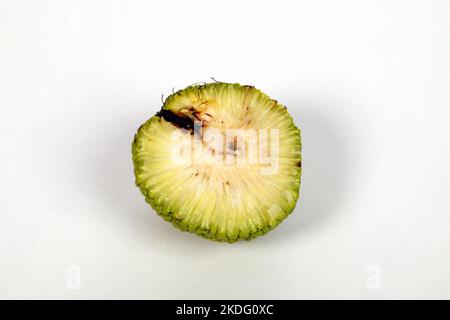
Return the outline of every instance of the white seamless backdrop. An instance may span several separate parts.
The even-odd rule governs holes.
[[[450,298],[450,18],[450,2],[445,0],[251,1],[173,1],[1,0],[0,5],[0,245],[0,298],[152,298],[156,299],[241,298],[253,299],[314,298]],[[137,128],[161,107],[161,95],[197,82],[211,80],[252,84],[287,106],[303,136],[303,173],[301,195],[294,213],[272,232],[255,240],[230,245],[205,240],[188,233],[181,233],[153,213],[134,184],[130,144]]]

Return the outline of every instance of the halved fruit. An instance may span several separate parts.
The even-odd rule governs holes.
[[[132,145],[132,154],[137,185],[145,196],[146,200],[159,215],[179,228],[213,240],[232,242],[242,239],[247,240],[263,234],[277,226],[295,207],[299,194],[301,170],[301,150],[300,131],[295,125],[285,106],[280,104],[252,86],[216,82],[207,84],[190,86],[173,94],[166,99],[161,110],[139,128]]]

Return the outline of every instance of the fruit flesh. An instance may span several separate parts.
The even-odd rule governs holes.
[[[213,240],[232,242],[242,239],[247,240],[263,234],[277,226],[294,209],[299,193],[301,169],[301,152],[300,131],[295,126],[285,107],[253,87],[224,83],[212,83],[203,85],[191,86],[168,97],[160,111],[139,128],[132,145],[136,182],[148,202],[159,215],[182,230],[189,231]],[[238,163],[234,160],[233,164],[196,162],[178,163],[173,160],[173,136],[175,132],[189,141],[202,141],[202,135],[194,132],[195,123],[200,123],[203,130],[213,129],[223,133],[230,129],[242,129],[255,131],[276,129],[278,133],[278,166],[276,172],[271,174],[263,174],[261,169],[268,165],[259,163]],[[244,144],[245,150],[237,150],[236,140],[224,144],[223,149],[213,150],[216,155],[225,157],[231,153],[233,159],[238,151],[247,152],[250,146]],[[201,158],[205,155],[200,152],[195,155]],[[273,141],[269,139],[269,149]]]

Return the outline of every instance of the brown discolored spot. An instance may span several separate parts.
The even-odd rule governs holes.
[[[228,149],[233,150],[231,151],[236,151],[237,149],[237,138],[235,135],[233,138],[233,141],[229,142],[228,145]]]
[[[271,100],[269,101],[273,103],[272,107],[274,107],[278,105],[278,101],[273,99],[269,99]]]
[[[193,114],[196,119],[200,121],[202,121],[201,114],[198,112],[194,112]]]
[[[193,130],[194,124],[192,119],[178,115],[169,110],[163,109],[162,109],[155,115],[162,118],[166,121],[173,124],[174,126],[188,130]]]

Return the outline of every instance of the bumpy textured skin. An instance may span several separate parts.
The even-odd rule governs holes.
[[[249,234],[241,235],[232,238],[225,235],[220,235],[214,230],[210,230],[198,226],[195,228],[184,223],[184,221],[175,217],[175,212],[165,212],[157,198],[150,197],[150,190],[146,187],[143,179],[139,178],[140,171],[143,164],[139,157],[139,151],[137,145],[142,132],[149,128],[153,124],[157,123],[161,121],[161,111],[166,110],[166,106],[172,102],[176,97],[185,94],[190,91],[194,92],[211,86],[220,87],[234,87],[232,88],[246,87],[251,88],[260,94],[268,98],[264,93],[251,86],[243,86],[237,83],[229,83],[216,82],[212,83],[206,83],[202,85],[192,85],[171,95],[165,100],[160,112],[156,114],[139,127],[132,143],[132,157],[136,179],[135,182],[144,196],[146,201],[155,211],[155,212],[165,220],[172,223],[175,227],[182,231],[187,231],[210,240],[233,243],[239,240],[250,240],[258,236],[263,235],[277,227],[295,208],[299,195],[302,167],[301,153],[299,155],[298,168],[295,174],[297,182],[293,185],[291,190],[294,195],[288,207],[284,207],[284,215],[269,225],[266,225]],[[292,124],[298,132],[298,147],[300,153],[301,145],[300,130],[294,125],[292,120]],[[270,101],[274,101],[279,105],[274,99]],[[284,110],[287,107],[283,106]]]

